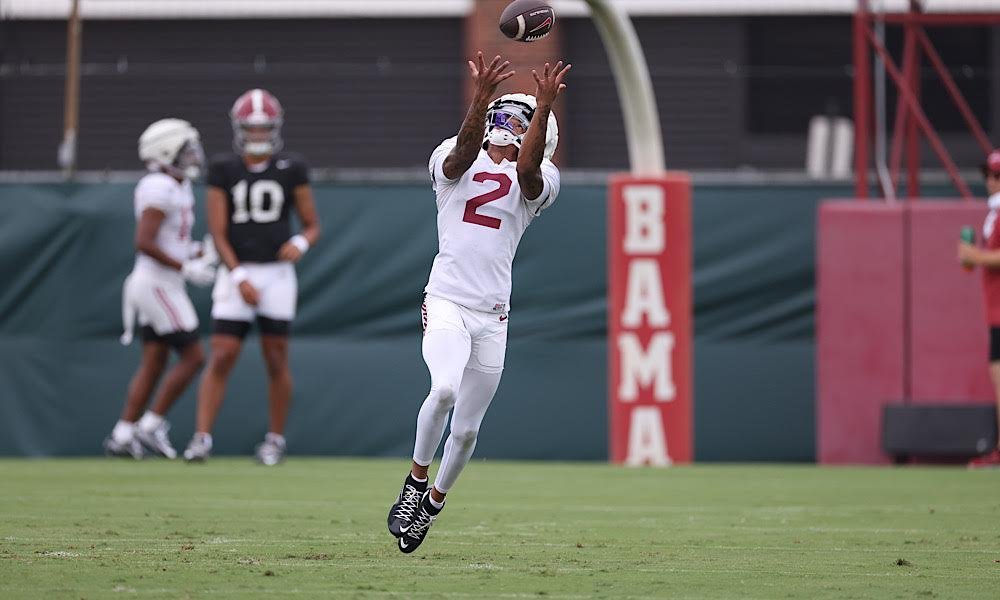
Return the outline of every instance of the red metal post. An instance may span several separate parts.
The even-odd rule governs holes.
[[[871,76],[871,60],[867,37],[871,34],[869,26],[869,16],[866,0],[859,0],[859,7],[853,18],[854,100],[855,139],[855,197],[860,198],[869,198],[868,174],[871,127]]]
[[[907,195],[911,200],[920,197],[920,135],[915,117],[912,111],[907,111],[906,130]],[[911,20],[904,25],[905,36],[911,41],[910,71],[904,74],[908,88],[915,100],[920,103],[921,87],[922,56],[915,42],[917,25]],[[916,0],[910,0],[911,15],[919,15],[920,6]]]
[[[918,27],[916,31],[918,40],[923,48],[946,88],[966,122],[970,130],[986,155],[993,150],[990,141],[958,87],[940,56],[929,39],[925,31]]]
[[[972,199],[971,191],[961,177],[956,166],[920,106],[919,100],[912,94],[905,84],[905,80],[886,49],[875,37],[873,32],[866,28],[865,33],[871,46],[880,55],[884,62],[886,70],[894,81],[900,93],[908,105],[909,110],[917,122],[934,151],[938,156],[962,197],[966,199]]]
[[[898,182],[901,168],[904,143],[910,131],[908,126],[912,120],[908,118],[909,113],[902,95],[898,93],[895,119],[890,157],[890,176],[894,184]],[[908,82],[914,75],[914,70],[918,61],[919,51],[916,44],[916,40],[911,31],[905,29],[904,34],[903,63],[903,73]]]

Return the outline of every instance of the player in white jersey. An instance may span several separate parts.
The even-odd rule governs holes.
[[[103,445],[107,454],[142,458],[144,446],[168,458],[177,457],[167,435],[169,427],[164,416],[203,365],[204,357],[197,335],[198,318],[185,290],[185,279],[199,285],[210,285],[215,279],[214,250],[210,245],[198,258],[196,245],[191,242],[194,198],[190,179],[196,176],[204,159],[197,130],[184,120],[163,119],[149,126],[139,139],[139,155],[150,171],[136,186],[134,197],[136,258],[134,267],[123,286],[123,344],[130,344],[137,319],[143,344],[142,360],[128,387],[126,402],[119,420]],[[152,407],[143,414],[155,387],[165,369],[171,347],[178,353],[179,359],[163,380]]]
[[[439,248],[425,291],[422,353],[431,376],[431,388],[418,413],[412,467],[388,516],[388,527],[402,553],[412,552],[420,545],[444,504],[446,495],[473,454],[480,425],[499,384],[505,358],[512,263],[520,238],[533,219],[554,202],[560,187],[560,173],[551,160],[559,140],[552,104],[565,86],[563,80],[571,66],[546,64],[541,75],[533,71],[537,86],[536,95],[508,94],[490,102],[498,84],[513,74],[498,55],[487,67],[480,52],[476,62],[468,62],[475,85],[474,99],[458,136],[445,141],[432,153],[429,168],[437,199]],[[451,412],[451,430],[433,486],[428,487],[428,470]]]

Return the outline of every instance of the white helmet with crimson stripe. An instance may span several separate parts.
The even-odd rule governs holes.
[[[280,103],[274,95],[263,89],[252,89],[241,95],[234,103],[230,112],[234,136],[233,146],[237,153],[258,156],[268,156],[277,153],[283,146],[281,132],[284,111]]]

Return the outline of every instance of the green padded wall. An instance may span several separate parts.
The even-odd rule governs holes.
[[[0,184],[0,399],[0,455],[70,455],[95,453],[117,417],[127,382],[138,361],[138,347],[120,347],[120,286],[133,261],[132,185],[24,185]],[[293,453],[405,456],[410,450],[416,412],[429,382],[420,354],[419,298],[436,248],[435,209],[430,186],[317,184],[315,190],[325,235],[299,266],[301,295],[291,354],[296,384],[288,435]],[[695,186],[695,341],[696,457],[700,460],[811,460],[813,456],[813,260],[815,207],[819,198],[847,194],[842,188]],[[566,185],[558,202],[527,231],[515,262],[509,347],[504,378],[481,433],[477,458],[606,459],[605,244],[605,187]],[[256,338],[251,337],[236,369],[215,435],[220,453],[248,453],[267,427],[265,380]],[[193,428],[194,394],[187,392],[171,416],[174,444],[184,445]],[[193,289],[192,295],[207,333],[210,301],[207,290]]]

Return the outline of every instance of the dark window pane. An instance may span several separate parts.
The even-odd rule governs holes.
[[[747,19],[747,130],[752,133],[804,133],[812,116],[826,113],[849,115],[851,111],[852,85],[851,20],[845,17],[763,17]]]

